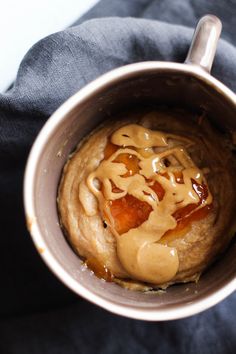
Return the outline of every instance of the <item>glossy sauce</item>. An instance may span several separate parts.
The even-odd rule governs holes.
[[[85,261],[85,265],[91,270],[93,271],[96,276],[109,282],[111,282],[112,281],[114,277],[106,266],[99,262],[96,258],[92,257],[90,258],[89,258]]]
[[[104,152],[104,157],[97,169],[88,176],[87,183],[88,187],[98,199],[101,211],[117,240],[117,254],[122,265],[132,278],[147,282],[158,284],[171,280],[178,270],[179,261],[176,249],[168,246],[168,242],[185,234],[192,222],[206,217],[210,210],[212,198],[202,172],[196,167],[182,144],[190,144],[189,140],[184,137],[171,135],[156,131],[152,131],[141,126],[131,124],[121,128],[114,132],[109,140]],[[179,145],[169,148],[168,143],[169,138],[179,141]],[[94,185],[94,179],[98,179],[102,186],[100,191]],[[159,154],[154,152],[155,147],[161,147]]]
[[[130,230],[129,229],[138,227],[146,220],[147,220],[152,209],[148,203],[140,201],[139,199],[127,194],[125,197],[109,202],[110,211],[115,222],[115,229],[120,235]],[[189,231],[192,222],[201,220],[207,216],[211,210],[213,206],[206,206],[196,211],[194,211],[197,207],[207,199],[208,193],[208,189],[205,184],[201,185],[192,180],[192,184],[194,189],[198,195],[200,200],[198,204],[191,204],[177,210],[173,215],[178,223],[174,230],[168,230],[164,235],[159,242],[165,244],[177,238],[183,237],[185,233]],[[116,162],[124,163],[128,171],[124,176],[125,177],[131,176],[139,172],[138,160],[136,156],[129,154],[121,154],[113,161]],[[158,196],[160,201],[164,198],[165,191],[158,181],[147,180],[147,183],[151,184],[149,188],[153,189]],[[119,149],[119,146],[112,144],[108,139],[104,152],[104,159],[108,159],[111,155]],[[175,178],[177,183],[184,184],[182,172],[175,172]],[[120,191],[117,187],[113,185],[113,191]],[[166,174],[162,174],[167,178],[170,177]]]

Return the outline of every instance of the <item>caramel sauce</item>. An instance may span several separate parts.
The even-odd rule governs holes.
[[[101,212],[117,240],[117,255],[122,265],[129,275],[135,279],[156,284],[166,282],[172,279],[178,270],[179,262],[177,250],[173,247],[168,246],[168,242],[184,235],[191,228],[191,223],[207,216],[211,209],[212,201],[212,196],[209,190],[202,171],[197,168],[182,143],[192,144],[189,140],[184,137],[168,134],[158,131],[154,131],[135,124],[130,124],[119,129],[112,134],[104,151],[104,157],[97,169],[88,176],[87,185],[93,194],[97,197]],[[177,146],[170,147],[167,139],[173,139],[179,142]],[[93,179],[98,179],[102,187],[97,189]],[[155,147],[161,148],[156,152]]]
[[[116,231],[120,234],[126,233],[129,229],[138,227],[147,219],[152,209],[148,203],[143,202],[136,198],[128,194],[124,197],[116,200],[109,201],[109,206],[114,222]],[[123,163],[127,169],[127,173],[124,174],[123,177],[127,177],[132,176],[139,172],[139,159],[135,155],[129,154],[119,154],[113,162]],[[107,159],[120,148],[116,145],[115,145],[108,141],[105,148],[104,153],[104,159]],[[122,190],[116,187],[112,181],[112,192],[117,193],[122,192]]]
[[[150,188],[155,192],[158,197],[158,198],[160,202],[163,198],[165,194],[165,190],[164,189],[158,181],[155,181],[153,185],[150,185]]]
[[[182,218],[178,219],[176,228],[172,230],[169,230],[164,234],[159,242],[163,244],[168,244],[168,243],[180,238],[184,237],[185,234],[190,231],[191,227],[191,224],[196,221],[199,221],[204,218],[207,217],[212,209],[212,204],[199,209],[191,214],[187,216],[183,216],[187,210],[187,206],[186,209],[181,211],[181,209],[179,209],[179,213],[183,212],[182,213]],[[195,208],[197,207],[194,204]]]
[[[96,276],[101,279],[103,279],[108,282],[114,281],[113,280],[114,277],[108,268],[104,265],[99,262],[96,258],[93,257],[86,259],[85,263],[88,268],[93,271]]]
[[[176,171],[175,173],[174,171],[175,178],[177,183],[183,184],[184,182],[183,177],[183,173],[180,171]]]
[[[139,159],[135,155],[129,154],[123,153],[125,154],[121,154],[116,157],[113,162],[124,163],[127,169],[127,173],[124,174],[123,177],[128,177],[133,175],[139,172],[140,169],[138,163],[139,163]],[[106,160],[114,154],[120,147],[114,144],[109,140],[108,141],[104,150],[104,160]],[[133,147],[129,147],[130,149],[134,149]]]
[[[148,203],[139,200],[131,195],[127,194],[126,196],[109,202],[109,206],[114,223],[114,226],[119,235],[127,232],[132,228],[138,228],[143,222],[147,220],[152,209]],[[177,226],[172,230],[168,230],[163,236],[159,242],[165,244],[176,239],[184,236],[190,229],[192,222],[201,220],[207,216],[212,208],[210,205],[197,210],[194,212],[195,209],[207,199],[208,193],[208,187],[204,184],[200,185],[192,179],[192,185],[198,196],[200,201],[196,204],[190,204],[177,210],[173,215],[177,222]],[[140,169],[138,164],[139,160],[135,155],[129,154],[119,154],[114,161],[115,162],[123,163],[126,167],[128,172],[122,176],[127,177],[132,176],[139,172]],[[162,200],[165,194],[165,190],[158,181],[152,181],[150,178],[147,182],[157,195],[160,201]],[[106,159],[110,157],[119,147],[108,141],[104,151],[104,158]],[[184,183],[182,171],[176,171],[174,174],[176,182],[182,184]],[[115,186],[112,181],[112,192],[118,193],[123,191]],[[169,175],[164,172],[163,176],[169,179]]]
[[[140,169],[138,164],[139,162],[139,158],[138,160],[137,156],[130,154],[125,154],[127,153],[118,155],[114,161],[115,162],[122,163],[126,166],[127,170],[127,173],[124,174],[123,177],[127,177],[132,176],[138,173]]]
[[[140,226],[145,220],[147,220],[149,215],[153,208],[147,203],[143,202],[131,195],[127,194],[125,197],[115,200],[109,201],[109,206],[114,223],[114,227],[120,235],[127,232],[132,228],[136,228]]]
[[[143,202],[136,198],[131,195],[127,194],[125,197],[115,200],[109,202],[109,206],[114,222],[114,226],[116,230],[120,235],[128,231],[132,228],[135,228],[139,226],[146,220],[147,220],[149,215],[152,210],[151,206],[147,203]],[[127,177],[132,176],[138,173],[140,169],[138,164],[139,160],[135,155],[129,154],[119,154],[113,162],[123,163],[127,169],[127,173],[122,176]],[[105,148],[104,153],[104,159],[108,159],[113,153],[117,151],[119,147],[115,145],[108,141]],[[165,192],[160,183],[156,182],[150,187],[157,194],[160,200],[162,200]],[[112,181],[112,192],[118,193],[123,191],[115,186]]]
[[[106,160],[116,152],[119,148],[120,147],[110,142],[110,140],[109,140],[106,145],[104,151],[104,159]]]

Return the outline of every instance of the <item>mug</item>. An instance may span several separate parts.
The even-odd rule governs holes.
[[[151,61],[132,64],[110,71],[87,85],[64,103],[49,119],[39,134],[31,150],[26,167],[24,183],[24,201],[27,225],[36,248],[48,266],[61,281],[77,294],[111,312],[135,319],[155,321],[177,319],[192,315],[209,308],[225,298],[236,289],[236,247],[233,243],[217,262],[204,273],[198,283],[190,283],[171,286],[164,292],[153,291],[145,293],[127,290],[114,283],[97,278],[84,264],[69,245],[60,227],[56,202],[59,182],[63,167],[69,156],[80,140],[106,119],[111,117],[123,108],[136,106],[140,103],[184,107],[193,110],[204,109],[222,131],[236,129],[236,97],[233,92],[212,76],[210,72],[221,30],[221,21],[213,15],[206,15],[198,22],[185,64],[178,63]]]

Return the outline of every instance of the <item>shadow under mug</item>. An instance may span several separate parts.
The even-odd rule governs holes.
[[[204,310],[219,302],[236,289],[236,247],[233,243],[226,253],[207,271],[202,276],[199,282],[171,286],[161,295],[155,292],[144,293],[126,290],[114,283],[109,283],[97,278],[92,272],[88,270],[66,241],[59,224],[56,202],[58,185],[63,167],[68,157],[80,140],[103,121],[116,114],[122,108],[136,106],[141,102],[184,107],[193,110],[204,109],[217,126],[223,130],[236,128],[236,97],[232,91],[210,75],[210,71],[221,29],[221,21],[213,15],[206,15],[198,23],[185,64],[152,61],[132,64],[111,71],[92,82],[66,101],[49,119],[39,134],[31,150],[26,169],[24,184],[24,202],[28,228],[37,249],[48,266],[62,282],[80,296],[114,313],[132,318],[155,321],[176,319],[192,315]]]

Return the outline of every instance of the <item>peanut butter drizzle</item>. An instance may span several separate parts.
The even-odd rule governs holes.
[[[151,283],[160,284],[170,281],[178,271],[179,263],[177,251],[174,247],[169,247],[158,242],[167,231],[175,229],[177,222],[173,215],[177,210],[191,204],[198,204],[194,211],[198,210],[212,203],[212,196],[208,188],[208,196],[201,203],[198,195],[193,188],[192,181],[207,185],[202,172],[197,168],[181,143],[191,144],[190,140],[184,137],[168,134],[158,131],[154,131],[135,124],[131,124],[123,127],[114,132],[110,139],[112,143],[121,147],[106,160],[102,160],[96,171],[90,174],[87,179],[87,184],[92,193],[97,197],[101,211],[109,220],[111,229],[117,240],[117,253],[121,263],[129,275],[135,279]],[[109,202],[123,197],[127,194],[131,195],[140,200],[149,204],[152,208],[148,218],[139,227],[133,228],[121,235],[116,231],[109,207]],[[138,157],[140,172],[127,177],[127,169],[124,163],[114,161],[120,154],[129,154]],[[146,183],[150,179],[159,183],[166,192],[160,201],[157,195]],[[168,138],[175,139],[180,144],[173,148],[168,148]],[[177,183],[175,175],[181,171],[183,178],[183,183]],[[99,189],[94,180],[98,180],[103,187]],[[153,149],[161,147],[161,152],[155,153]],[[114,193],[113,189],[114,184],[118,188]],[[168,168],[164,160],[168,158]]]

